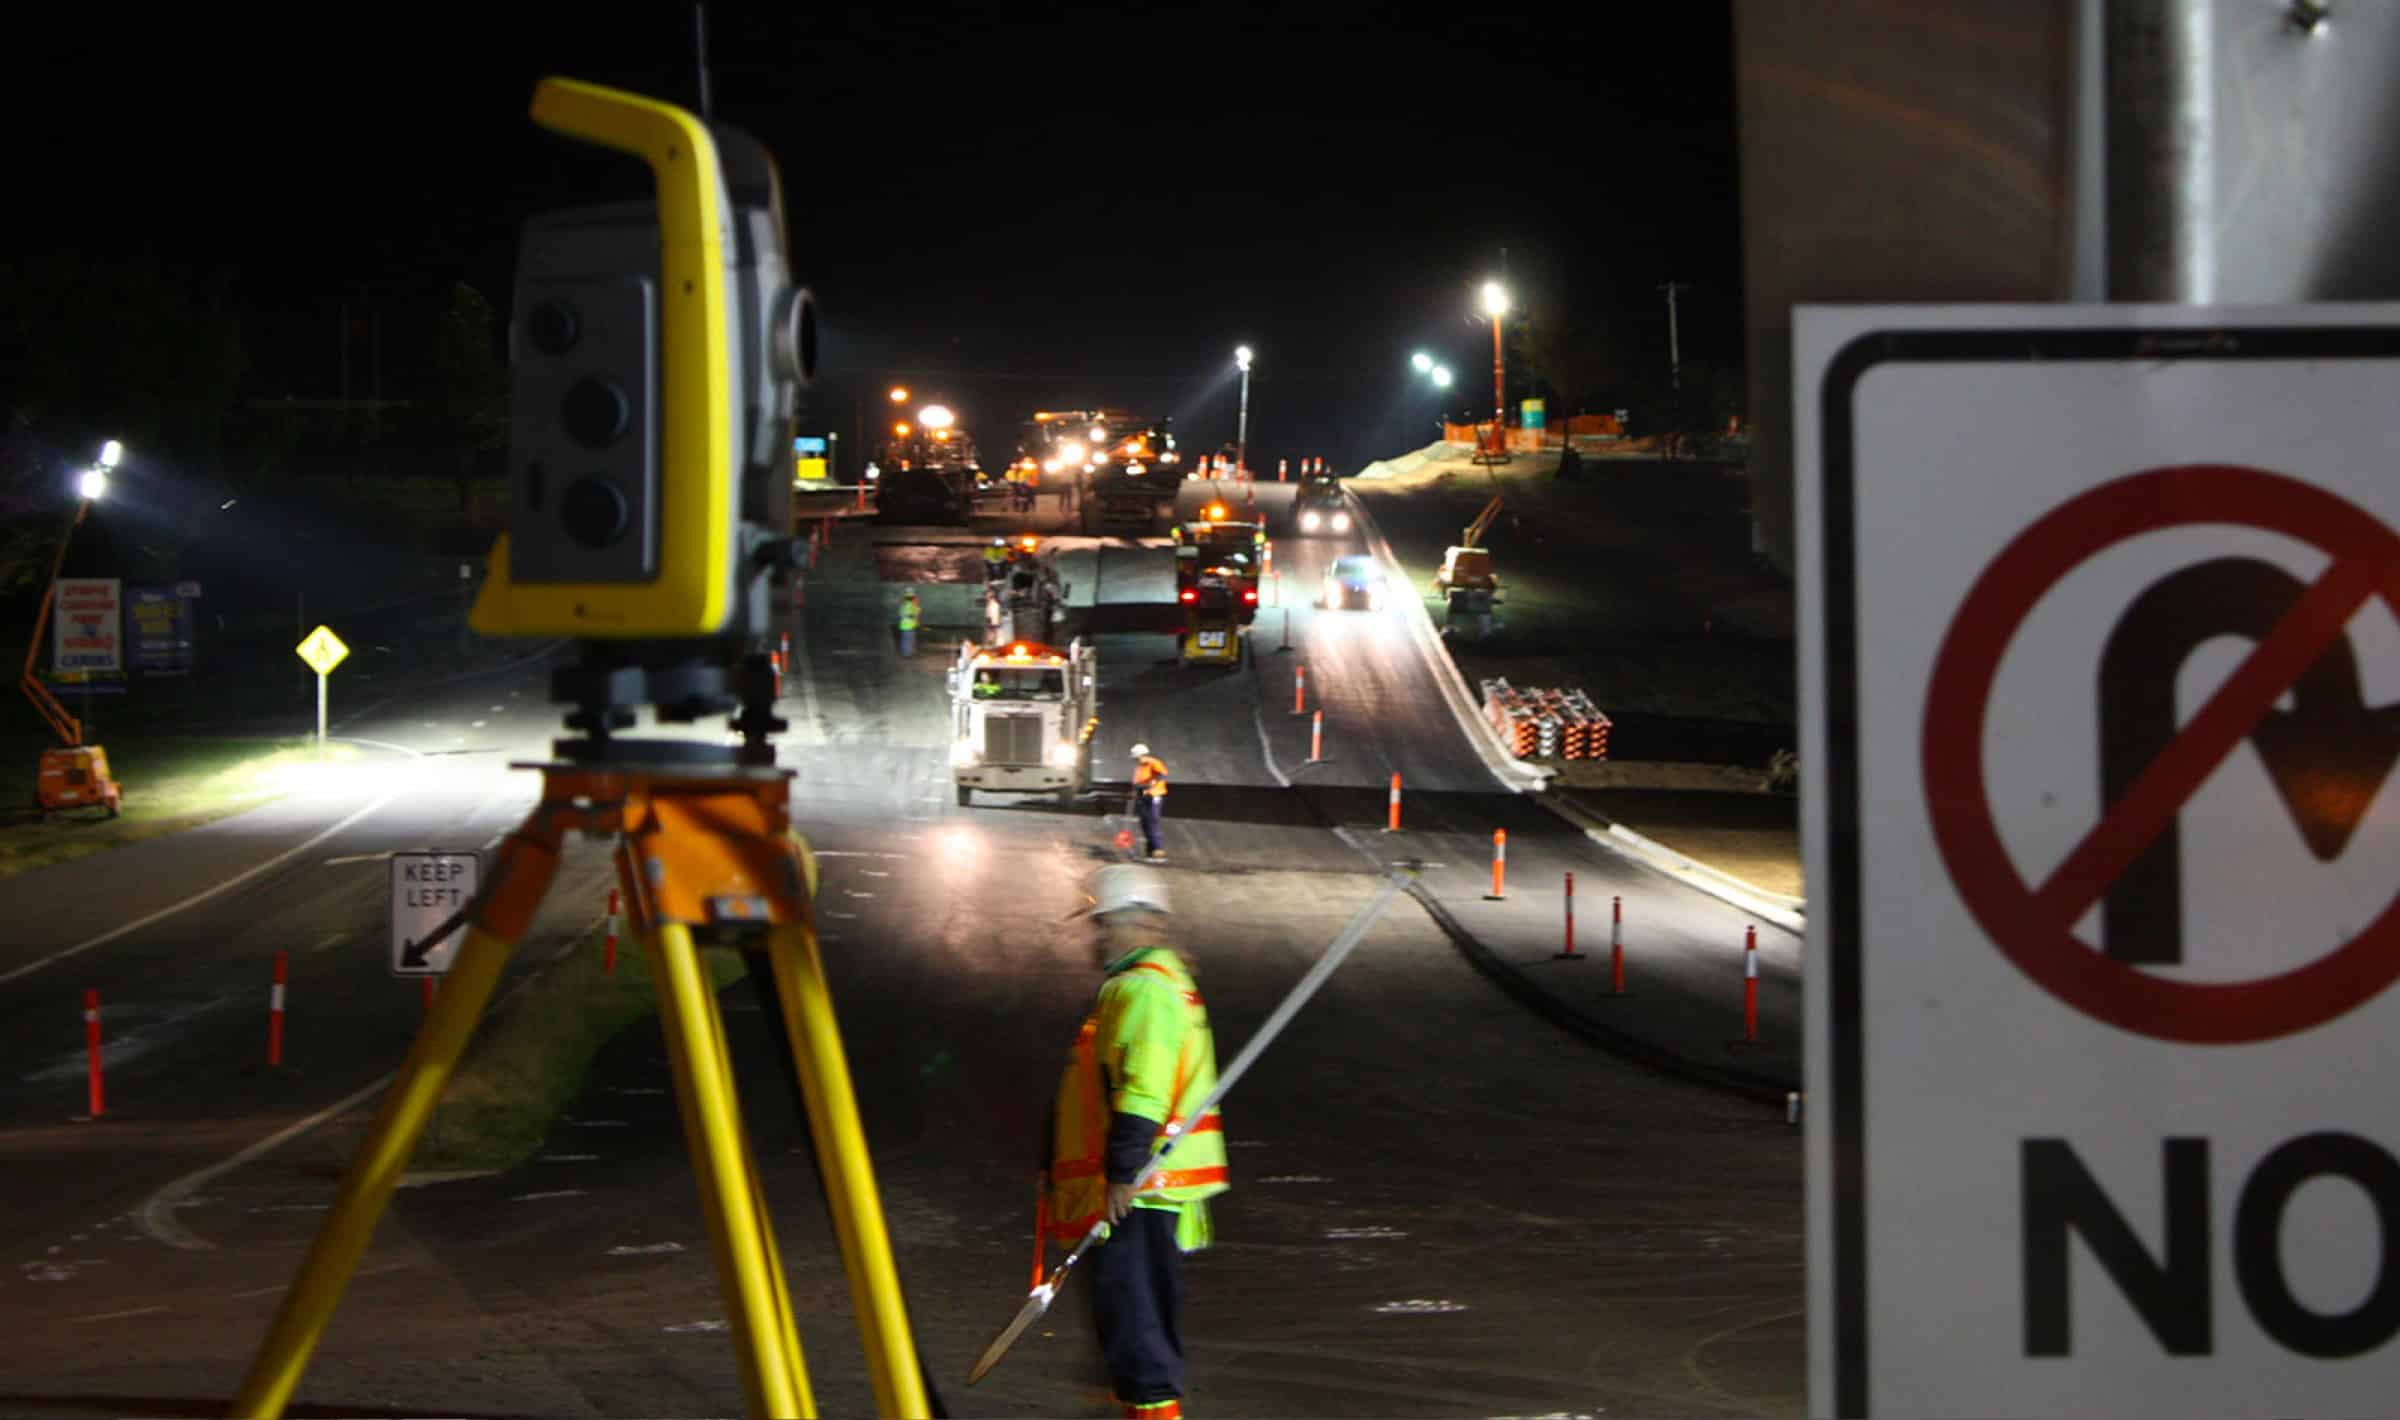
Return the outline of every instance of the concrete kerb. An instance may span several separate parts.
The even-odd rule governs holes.
[[[1797,937],[1805,935],[1805,900],[1769,891],[1693,859],[1556,794],[1544,792],[1534,796],[1534,801],[1579,829],[1600,846],[1638,860],[1694,888],[1775,925]]]
[[[1590,1044],[1635,1064],[1673,1078],[1710,1087],[1769,1104],[1784,1103],[1798,1082],[1722,1065],[1680,1053],[1630,1033],[1544,989],[1529,973],[1500,955],[1457,920],[1421,881],[1409,883],[1407,893],[1474,969],[1538,1015]],[[1265,690],[1255,658],[1249,663],[1255,693],[1251,711],[1264,765],[1275,780],[1296,797],[1314,820],[1374,869],[1385,867],[1387,853],[1326,813],[1311,789],[1285,772],[1275,754],[1264,716]]]
[[[1496,729],[1484,715],[1411,584],[1408,595],[1397,598],[1398,612],[1441,691],[1445,704],[1495,780],[1513,792],[1540,791],[1554,771],[1519,761],[1502,742]],[[1354,515],[1354,520],[1380,562],[1396,571],[1403,567],[1362,500],[1345,489],[1345,498]]]

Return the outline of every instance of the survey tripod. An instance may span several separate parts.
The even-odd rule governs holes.
[[[740,1368],[746,1412],[764,1417],[816,1415],[786,1280],[736,1095],[723,1023],[699,949],[738,946],[768,972],[799,1085],[861,1333],[877,1411],[886,1416],[926,1416],[929,1406],[821,959],[813,906],[817,877],[813,854],[789,825],[789,772],[773,766],[775,674],[764,655],[745,655],[735,668],[684,659],[643,664],[638,651],[585,642],[582,663],[553,672],[552,699],[575,705],[552,762],[520,765],[543,773],[543,798],[500,849],[490,882],[460,915],[427,935],[438,942],[463,921],[468,930],[435,1003],[399,1070],[233,1404],[237,1416],[279,1416],[290,1398],[515,947],[529,931],[572,832],[614,840],[617,879],[656,986],[670,1069]],[[734,710],[741,745],[614,738],[648,702],[667,722]]]

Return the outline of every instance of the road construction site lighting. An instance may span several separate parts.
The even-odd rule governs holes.
[[[105,467],[95,465],[82,471],[78,480],[78,494],[86,502],[101,500],[105,495],[110,484]]]
[[[909,436],[912,427],[906,422],[896,422],[893,427],[895,435],[902,437]]]
[[[1240,477],[1246,472],[1246,440],[1249,375],[1254,357],[1250,347],[1242,345],[1235,352],[1237,366],[1241,374],[1241,381],[1235,466],[1235,476]]]
[[[1411,364],[1414,370],[1420,373],[1430,373],[1436,368],[1432,357],[1426,353],[1421,351],[1413,354],[1411,358]]]
[[[889,400],[896,405],[906,403],[910,396],[910,391],[904,387],[895,386],[889,392]]]
[[[1495,318],[1507,314],[1510,308],[1510,298],[1504,286],[1499,281],[1486,281],[1481,288],[1481,302],[1484,313]]]
[[[102,469],[113,470],[121,461],[123,450],[122,442],[111,439],[104,442],[99,457],[99,465]]]
[[[1446,388],[1451,385],[1453,378],[1452,373],[1448,367],[1436,365],[1430,373],[1432,381],[1437,387]]]
[[[937,404],[926,406],[919,411],[918,423],[925,428],[935,430],[947,430],[955,425],[955,417],[950,409]]]

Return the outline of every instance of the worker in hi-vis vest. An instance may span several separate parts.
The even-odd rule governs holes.
[[[1135,764],[1132,781],[1133,804],[1143,832],[1147,857],[1155,861],[1163,861],[1165,857],[1162,838],[1163,803],[1168,791],[1168,771],[1163,761],[1154,756],[1147,744],[1135,744],[1131,751]]]
[[[1212,1235],[1206,1198],[1228,1189],[1225,1144],[1217,1111],[1193,1120],[1189,1112],[1214,1089],[1218,1071],[1206,1010],[1183,954],[1168,944],[1169,902],[1163,877],[1145,866],[1121,864],[1101,868],[1092,880],[1090,916],[1104,979],[1076,1038],[1053,1106],[1047,1176],[1049,1236],[1070,1246],[1101,1219],[1111,1224],[1107,1240],[1089,1255],[1092,1304],[1100,1343],[1123,1414],[1143,1420],[1179,1420],[1186,1365],[1179,1320],[1182,1296],[1181,1255],[1206,1247]],[[1179,1139],[1167,1163],[1136,1192],[1132,1182],[1171,1133]]]
[[[899,609],[897,621],[898,653],[904,658],[914,656],[917,634],[921,621],[921,606],[918,596],[912,589],[906,592]]]

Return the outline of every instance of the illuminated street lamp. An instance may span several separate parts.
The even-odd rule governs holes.
[[[53,809],[104,806],[110,818],[117,817],[122,792],[110,774],[103,748],[84,742],[85,726],[56,699],[35,673],[63,562],[74,532],[84,520],[92,503],[107,494],[108,472],[121,462],[123,446],[113,438],[103,445],[97,462],[80,471],[76,483],[79,499],[76,511],[61,539],[39,604],[21,677],[21,689],[60,740],[62,747],[42,751],[35,799],[45,819]]]
[[[1235,355],[1236,363],[1242,377],[1237,433],[1236,475],[1240,476],[1246,469],[1246,435],[1249,374],[1255,355],[1250,347],[1244,345],[1237,348]]]
[[[1435,369],[1435,363],[1431,356],[1422,350],[1413,354],[1411,358],[1412,368],[1420,374],[1429,374]]]
[[[1506,288],[1497,280],[1487,280],[1481,287],[1480,298],[1483,311],[1491,318],[1494,347],[1495,442],[1505,441],[1505,418],[1504,372],[1501,319],[1510,310],[1510,299]]]
[[[1451,371],[1447,366],[1435,365],[1428,374],[1436,387],[1446,389],[1452,384],[1453,376]]]
[[[944,430],[954,426],[955,418],[954,413],[944,406],[936,404],[924,406],[918,413],[918,423],[923,427],[930,430]]]
[[[895,386],[889,392],[889,399],[894,405],[905,404],[910,397],[910,392],[906,387]]]

